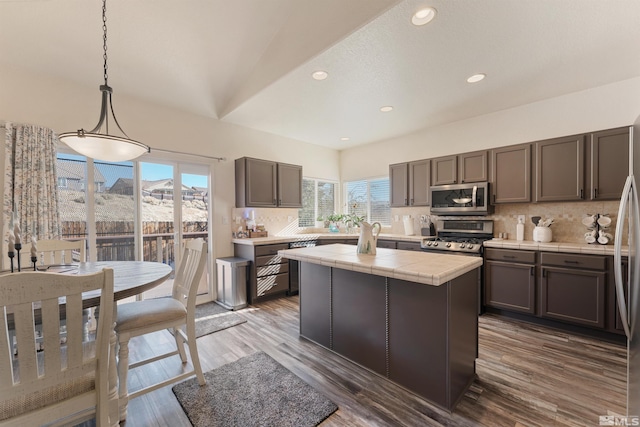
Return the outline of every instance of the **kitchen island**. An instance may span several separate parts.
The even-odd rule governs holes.
[[[478,328],[477,307],[479,291],[479,270],[483,258],[416,252],[379,248],[376,255],[357,254],[353,245],[335,244],[279,251],[279,255],[300,261],[300,335],[323,346],[360,365],[381,375],[451,412],[475,376],[475,361],[478,349]]]

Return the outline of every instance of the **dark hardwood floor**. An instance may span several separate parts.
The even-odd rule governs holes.
[[[198,347],[204,371],[210,370],[260,350],[265,352],[337,404],[340,409],[326,420],[323,426],[597,426],[599,415],[624,414],[626,362],[626,349],[622,346],[573,335],[542,327],[484,314],[480,319],[480,345],[477,363],[477,379],[452,413],[440,409],[380,377],[298,336],[298,297],[289,297],[258,304],[239,312],[247,319],[246,323],[198,339]],[[151,426],[191,426],[169,386],[130,401],[126,427]],[[138,355],[149,355],[166,347],[173,339],[166,331],[130,340],[130,355],[132,362]],[[129,389],[135,390],[165,371],[174,372],[178,360],[168,359],[159,367],[145,367],[130,372]]]

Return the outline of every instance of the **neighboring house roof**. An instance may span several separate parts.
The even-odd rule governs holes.
[[[163,180],[147,181],[142,181],[142,187],[143,191],[150,192],[167,192],[173,190],[173,179],[161,179]],[[182,193],[193,193],[194,189],[188,186],[182,185]]]
[[[67,159],[57,159],[57,174],[58,178],[63,178],[77,180],[83,180],[85,177],[85,162]],[[104,183],[106,180],[101,172],[94,166],[94,181],[97,183]]]

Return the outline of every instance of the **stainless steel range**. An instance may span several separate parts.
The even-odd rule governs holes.
[[[476,256],[482,256],[483,250],[483,242],[493,238],[493,220],[480,220],[448,219],[448,220],[436,220],[436,238],[424,238],[421,243],[421,247],[424,251]]]

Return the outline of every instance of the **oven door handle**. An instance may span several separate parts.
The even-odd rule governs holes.
[[[473,186],[472,195],[472,207],[476,208],[476,203],[477,189],[477,185],[475,185]]]

